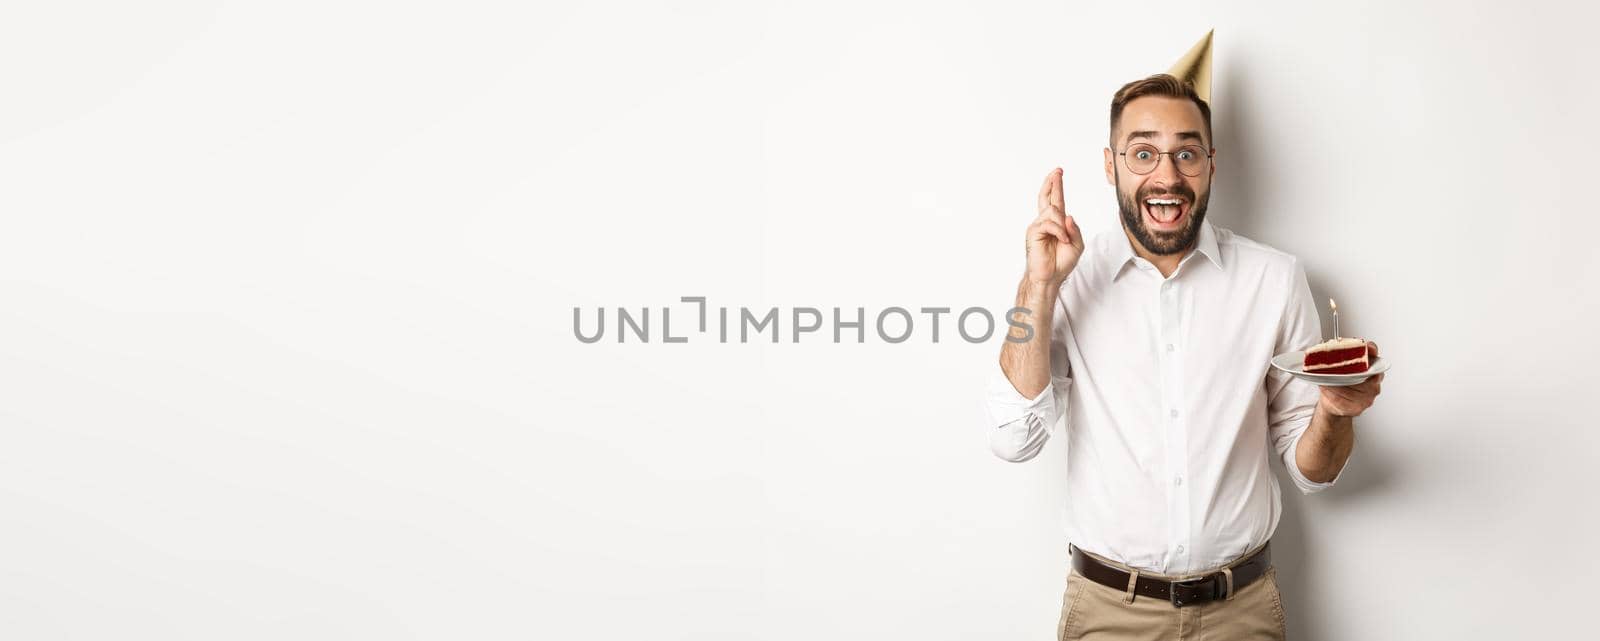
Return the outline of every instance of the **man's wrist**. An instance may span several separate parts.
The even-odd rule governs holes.
[[[1064,281],[1036,281],[1025,277],[1019,285],[1020,292],[1030,297],[1043,296],[1054,298],[1059,291],[1061,286]]]
[[[1326,405],[1320,398],[1316,404],[1314,412],[1314,419],[1319,419],[1329,427],[1335,429],[1348,429],[1353,427],[1353,417],[1336,414],[1330,409]]]

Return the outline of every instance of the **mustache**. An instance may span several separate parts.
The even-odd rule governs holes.
[[[1136,195],[1135,202],[1142,202],[1148,198],[1168,196],[1169,197],[1182,197],[1192,204],[1196,199],[1194,191],[1185,185],[1176,185],[1168,188],[1142,190]]]

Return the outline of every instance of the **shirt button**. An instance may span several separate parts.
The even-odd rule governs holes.
[[[1181,545],[1177,546],[1176,551],[1179,554],[1183,554],[1185,550],[1184,546]]]
[[[1179,412],[1175,409],[1171,409],[1169,413],[1169,417],[1176,418]]]
[[[1175,478],[1175,485],[1181,486],[1183,482],[1181,475],[1176,477]]]
[[[1173,344],[1169,343],[1166,346],[1166,350],[1169,352],[1173,352],[1175,348]]]

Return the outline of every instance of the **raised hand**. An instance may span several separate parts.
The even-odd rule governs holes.
[[[1057,168],[1047,175],[1038,196],[1038,216],[1027,228],[1026,246],[1027,260],[1027,279],[1031,282],[1059,287],[1073,270],[1085,249],[1081,232],[1072,217],[1065,215],[1062,185],[1062,170]]]

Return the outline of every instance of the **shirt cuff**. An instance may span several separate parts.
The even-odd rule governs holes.
[[[1000,427],[1031,415],[1045,419],[1055,414],[1054,381],[1049,382],[1037,396],[1031,399],[1020,394],[997,363],[990,376],[987,398],[992,427]]]
[[[1309,479],[1299,469],[1296,459],[1296,454],[1300,440],[1309,429],[1309,425],[1306,429],[1297,434],[1284,456],[1284,462],[1288,473],[1292,480],[1302,493],[1307,495],[1320,492],[1334,485],[1348,467],[1348,459],[1333,479],[1325,482],[1316,482]]]

